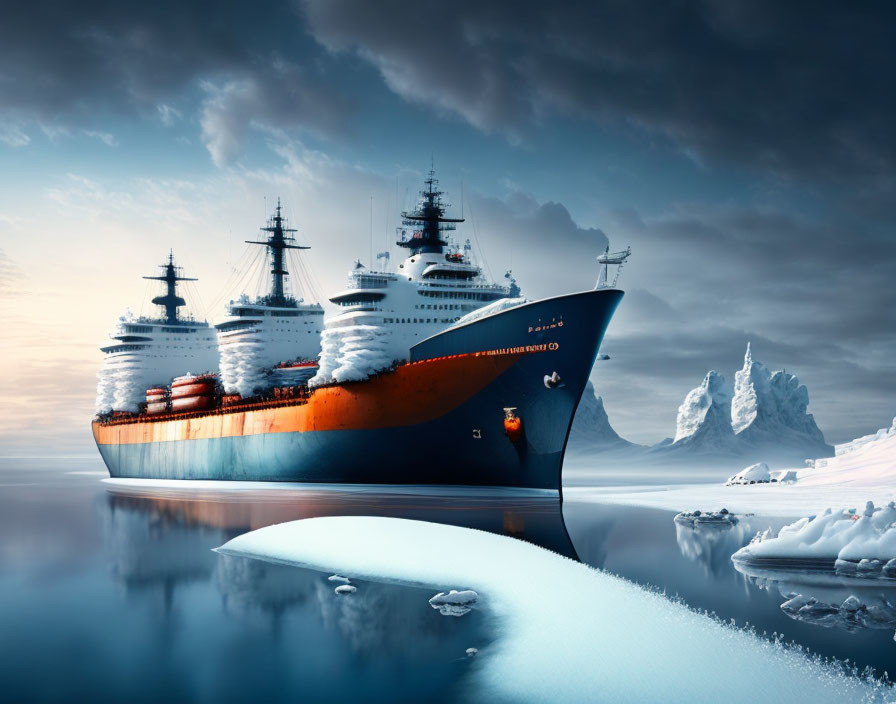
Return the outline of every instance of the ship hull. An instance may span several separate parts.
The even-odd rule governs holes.
[[[602,290],[567,295],[526,304],[435,335],[412,348],[410,363],[369,380],[319,389],[301,404],[230,410],[173,419],[148,418],[138,422],[94,423],[94,437],[112,477],[169,479],[254,480],[332,483],[478,485],[559,490],[562,460],[571,423],[605,331],[623,293],[617,290]],[[515,442],[504,430],[504,408],[515,407],[524,429]],[[556,371],[562,381],[550,389],[544,380]]]

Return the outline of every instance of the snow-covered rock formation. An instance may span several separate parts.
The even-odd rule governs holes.
[[[807,412],[809,400],[808,391],[795,375],[782,371],[771,372],[762,364],[752,359],[751,349],[748,342],[743,368],[735,374],[734,394],[731,406],[732,428],[741,444],[749,448],[766,449],[774,456],[799,455],[806,457],[820,457],[833,455],[833,448],[827,444],[812,415]]]
[[[601,397],[597,395],[592,382],[588,381],[574,419],[570,433],[569,444],[572,449],[603,449],[631,447],[630,443],[619,436],[611,426]]]
[[[695,449],[705,447],[716,449],[730,447],[735,439],[731,421],[731,398],[724,376],[715,371],[709,371],[700,386],[690,391],[678,411],[676,433],[673,444],[686,444]]]

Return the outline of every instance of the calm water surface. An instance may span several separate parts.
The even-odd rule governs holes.
[[[506,493],[460,491],[448,496],[402,490],[295,488],[279,490],[203,491],[180,489],[137,489],[100,482],[105,475],[98,460],[0,460],[0,688],[6,700],[154,701],[161,698],[196,701],[459,701],[468,693],[476,661],[465,656],[466,647],[488,648],[493,636],[488,617],[475,609],[461,618],[442,616],[427,604],[434,590],[356,581],[357,593],[338,597],[324,573],[213,553],[212,549],[241,533],[274,523],[320,515],[387,515],[468,526],[514,536],[681,597],[689,605],[795,640],[822,654],[893,672],[896,652],[892,629],[858,628],[794,620],[779,607],[789,594],[814,590],[830,601],[839,599],[837,588],[808,587],[790,579],[783,586],[739,574],[728,558],[760,528],[787,522],[748,517],[732,530],[706,533],[680,529],[669,512],[570,502]],[[896,603],[889,595],[876,589],[862,597],[868,604]]]

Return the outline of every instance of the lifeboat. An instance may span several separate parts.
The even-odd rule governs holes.
[[[160,401],[156,402],[148,402],[146,406],[146,414],[153,415],[165,413],[167,409],[167,403],[164,401]]]
[[[203,410],[210,407],[213,402],[212,396],[191,396],[182,398],[173,398],[171,402],[171,410],[174,412],[182,412]]]
[[[196,396],[213,395],[215,390],[215,384],[213,380],[205,380],[191,384],[185,384],[177,386],[172,386],[171,395],[172,399]]]
[[[217,380],[217,376],[213,374],[193,375],[189,374],[173,379],[171,385],[172,389],[177,387],[199,383],[209,383],[214,384]]]

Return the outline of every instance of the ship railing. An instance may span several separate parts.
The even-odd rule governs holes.
[[[367,289],[388,288],[390,280],[394,280],[394,277],[388,278],[385,276],[372,276],[366,275],[360,276],[354,275],[349,277],[347,287],[351,289]]]
[[[499,291],[509,291],[508,288],[499,284],[490,284],[471,282],[445,277],[443,280],[451,283],[441,283],[434,281],[419,281],[418,285],[422,287],[431,288],[462,288],[466,290]]]
[[[288,406],[299,406],[307,404],[311,392],[305,391],[298,395],[281,399],[267,399],[251,402],[242,402],[229,405],[222,405],[209,409],[186,412],[148,415],[148,414],[135,414],[123,417],[116,417],[106,420],[100,417],[98,422],[107,426],[123,425],[137,423],[151,423],[163,421],[180,420],[195,418],[202,416],[209,416],[226,415],[244,411],[260,410],[277,407]]]

